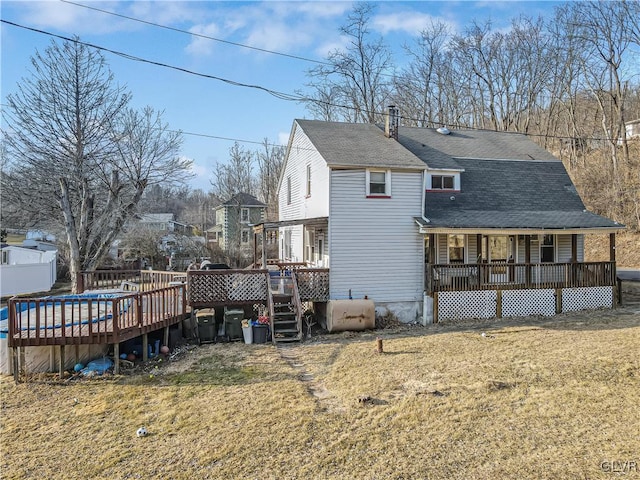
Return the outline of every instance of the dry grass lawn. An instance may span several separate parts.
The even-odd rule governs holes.
[[[303,344],[277,349],[270,345],[218,344],[194,348],[177,360],[149,366],[150,372],[95,379],[57,381],[43,376],[15,386],[11,378],[2,377],[1,474],[2,479],[37,478],[100,479],[169,479],[242,478],[367,479],[640,478],[640,294],[635,301],[618,310],[559,316],[553,319],[535,318],[387,329],[382,331],[318,336]],[[374,353],[376,335],[383,338],[385,354]],[[151,435],[137,439],[134,431],[145,424]]]

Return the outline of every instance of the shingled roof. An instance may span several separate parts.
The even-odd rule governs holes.
[[[252,207],[250,206],[263,207],[267,205],[260,201],[254,196],[248,193],[240,192],[231,197],[231,198],[222,204],[222,206],[235,206]]]
[[[426,164],[396,141],[385,136],[383,131],[374,124],[359,124],[298,119],[296,121],[325,160],[328,166],[333,168],[346,167],[351,168],[360,167],[408,169],[426,169]]]
[[[418,220],[424,228],[519,229],[558,229],[623,228],[616,222],[587,211],[561,161],[522,134],[481,130],[452,130],[449,135],[443,135],[435,129],[424,128],[400,127],[397,141],[386,137],[381,127],[369,124],[355,124],[306,120],[295,120],[331,168],[358,168],[426,169],[459,171],[461,178],[461,191],[426,192],[424,216],[430,221]]]

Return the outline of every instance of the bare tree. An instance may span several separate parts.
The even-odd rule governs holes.
[[[381,38],[372,39],[369,24],[374,7],[367,3],[356,3],[352,13],[348,16],[347,23],[339,29],[348,43],[344,50],[334,50],[328,56],[327,61],[328,65],[322,64],[310,70],[307,75],[313,79],[307,86],[311,88],[313,93],[308,96],[310,102],[317,102],[310,110],[322,113],[324,117],[337,115],[343,120],[356,123],[363,122],[373,123],[380,120],[388,97],[391,80],[391,53]],[[328,101],[333,102],[334,110],[327,109]]]
[[[229,151],[229,159],[227,163],[217,163],[214,174],[216,179],[212,181],[213,193],[225,202],[236,194],[242,192],[254,195],[256,188],[256,184],[254,176],[254,152],[244,149],[236,141]]]
[[[19,209],[29,223],[52,225],[65,233],[72,285],[75,291],[77,273],[83,270],[93,270],[100,264],[128,218],[134,213],[145,189],[156,183],[175,184],[187,179],[190,162],[178,157],[181,135],[168,129],[160,114],[149,108],[139,111],[129,109],[130,94],[114,83],[114,78],[101,54],[78,41],[67,41],[61,44],[53,42],[42,55],[38,51],[32,59],[32,74],[19,84],[17,93],[7,96],[8,108],[3,110],[6,127],[5,135],[9,160],[2,178],[2,191],[11,193],[11,203]]]
[[[413,46],[403,46],[406,52],[411,60],[407,66],[398,76],[395,80],[395,87],[394,104],[403,106],[403,114],[405,118],[405,124],[426,127],[435,123],[442,124],[450,123],[444,103],[448,94],[446,87],[450,85],[448,81],[444,81],[450,63],[446,60],[450,32],[446,24],[440,22],[433,23],[422,31],[420,37]]]
[[[265,137],[263,144],[263,150],[257,152],[256,156],[258,163],[258,173],[259,197],[267,206],[267,220],[275,220],[278,218],[278,207],[277,190],[280,173],[284,162],[285,151],[285,147],[271,145]]]

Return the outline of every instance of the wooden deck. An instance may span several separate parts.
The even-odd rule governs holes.
[[[177,285],[144,292],[126,293],[107,293],[108,297],[67,296],[30,299],[16,298],[9,300],[8,343],[9,347],[21,347],[55,345],[115,344],[153,331],[173,325],[183,320],[187,312],[184,286]]]

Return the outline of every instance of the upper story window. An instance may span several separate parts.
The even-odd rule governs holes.
[[[311,196],[311,166],[310,164],[306,166],[306,195],[307,197]]]
[[[289,175],[287,178],[287,192],[286,190],[287,198],[287,205],[290,205],[291,203],[292,198],[291,185],[291,178]]]
[[[366,195],[369,197],[391,197],[391,172],[388,170],[366,170]]]
[[[431,190],[437,190],[454,189],[454,175],[431,175]]]
[[[249,212],[249,208],[242,208],[241,211],[241,222],[244,223],[248,223],[250,218]]]

